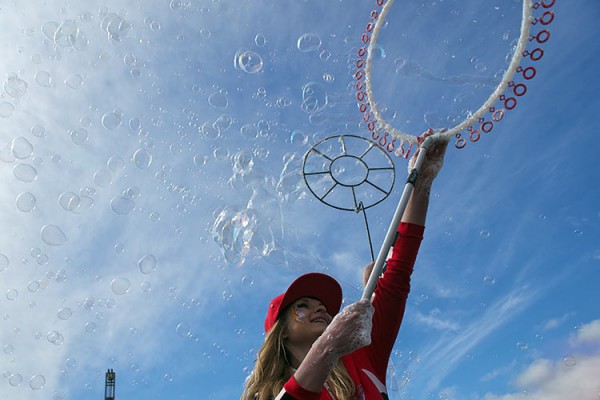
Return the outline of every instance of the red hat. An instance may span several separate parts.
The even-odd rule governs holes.
[[[288,288],[286,292],[274,298],[270,303],[264,324],[265,332],[268,333],[275,323],[281,311],[298,299],[304,297],[311,297],[320,300],[325,306],[329,314],[333,316],[337,314],[341,306],[342,298],[342,289],[338,282],[332,277],[328,275],[320,273],[308,273],[297,278]]]

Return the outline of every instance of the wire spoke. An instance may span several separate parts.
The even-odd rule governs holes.
[[[330,161],[334,161],[332,159],[317,149],[315,148],[312,149],[312,150],[320,155]]]
[[[383,193],[387,195],[389,195],[390,192],[387,192],[383,189],[371,182],[367,179],[368,180],[363,181],[369,184]]]
[[[320,200],[322,200],[328,195],[332,192],[335,187],[339,185],[338,184],[337,182],[320,198]]]

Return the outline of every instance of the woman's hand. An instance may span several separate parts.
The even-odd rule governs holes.
[[[421,168],[419,176],[415,185],[415,191],[425,191],[429,193],[433,181],[441,169],[444,161],[445,152],[449,142],[449,138],[438,136],[436,136],[433,140],[426,152],[426,156]],[[420,146],[408,163],[408,169],[409,173],[413,169],[421,149]],[[435,134],[434,130],[430,129],[420,136],[419,142],[423,142],[426,138]],[[445,130],[440,131],[444,132]]]
[[[371,343],[371,332],[372,326],[373,308],[371,304],[368,300],[362,300],[346,307],[336,316],[324,332],[315,343],[312,347],[320,348],[325,351],[330,353],[333,358],[337,359]]]

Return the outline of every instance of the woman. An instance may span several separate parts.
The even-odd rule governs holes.
[[[271,301],[265,321],[266,338],[259,352],[254,370],[247,380],[242,400],[320,400],[388,399],[385,384],[387,366],[403,317],[406,301],[410,288],[410,277],[424,231],[424,227],[432,182],[442,166],[447,140],[438,139],[426,152],[426,159],[398,229],[398,238],[393,248],[392,255],[387,261],[385,272],[378,282],[372,302],[362,301],[349,305],[338,315],[342,299],[342,288],[332,277],[318,273],[305,274],[294,281],[286,291]],[[429,130],[423,137],[433,134]],[[410,164],[417,159],[415,154]]]

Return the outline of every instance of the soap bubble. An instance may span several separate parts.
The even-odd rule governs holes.
[[[28,86],[27,82],[21,79],[15,74],[10,74],[7,78],[6,82],[4,84],[4,89],[6,93],[10,96],[14,98],[19,98],[23,96],[27,92]]]
[[[67,242],[67,238],[63,231],[57,226],[49,224],[50,225],[44,225],[41,230],[41,237],[44,242],[45,243],[52,246],[59,246],[63,245]]]
[[[297,41],[297,48],[302,52],[307,52],[314,51],[320,48],[321,44],[321,39],[319,35],[312,33],[304,33]]]
[[[118,110],[113,110],[113,111],[105,113],[102,117],[101,121],[104,128],[111,130],[115,130],[121,125],[122,121],[122,113]]]
[[[55,345],[62,345],[64,341],[64,336],[59,332],[55,330],[52,330],[48,332],[47,337],[48,342]]]
[[[23,192],[17,196],[16,203],[17,209],[23,212],[31,212],[36,206],[37,202],[36,198],[32,193],[28,192]]]
[[[263,60],[260,55],[250,50],[240,50],[235,54],[234,63],[234,67],[243,71],[249,74],[255,74],[261,71],[263,67]]]
[[[32,155],[33,151],[33,146],[26,138],[22,137],[18,137],[12,140],[11,147],[11,151],[13,155],[16,159],[24,159],[28,158]]]
[[[6,299],[10,301],[12,301],[18,298],[19,293],[18,292],[16,289],[9,289],[6,294]]]
[[[302,110],[310,114],[316,113],[323,110],[326,106],[328,101],[327,97],[327,93],[321,84],[315,82],[311,82],[306,84],[302,88],[302,98],[303,100],[301,106]]]
[[[14,111],[14,107],[11,103],[7,102],[0,102],[0,117],[4,118],[8,118],[12,115]]]
[[[59,309],[57,313],[57,317],[61,320],[69,320],[73,313],[70,307],[64,307],[60,309]]]
[[[79,74],[74,73],[76,74],[71,74],[66,78],[64,82],[66,86],[72,89],[77,89],[81,87],[83,83],[83,77]]]
[[[130,281],[126,278],[120,277],[122,278],[116,278],[112,280],[111,285],[111,291],[117,295],[122,295],[127,294],[129,290],[131,285]]]
[[[179,336],[184,337],[189,337],[191,334],[191,328],[189,324],[182,322],[180,322],[176,327],[176,331]]]
[[[35,80],[38,85],[42,87],[52,87],[53,85],[53,78],[52,76],[49,72],[41,70],[43,71],[38,71],[35,76]]]
[[[142,148],[138,148],[133,155],[132,160],[135,166],[140,169],[145,169],[149,167],[152,161],[152,157],[151,153],[147,150]]]
[[[21,384],[23,379],[21,375],[19,374],[11,374],[8,380],[10,385],[13,386],[18,386]]]
[[[73,143],[77,145],[82,145],[87,141],[88,137],[88,131],[84,128],[77,128],[70,131],[70,136]]]
[[[157,264],[157,260],[155,256],[151,254],[150,254],[141,258],[138,263],[138,266],[141,272],[145,274],[149,274],[155,271],[156,269]]]
[[[212,107],[217,110],[223,110],[227,108],[228,104],[228,98],[226,93],[222,91],[218,91],[213,93],[209,96],[208,101],[211,106]]]
[[[23,182],[29,183],[35,181],[37,177],[37,170],[32,166],[28,164],[23,163],[19,163],[13,167],[13,173],[15,177],[19,180]]]
[[[255,43],[257,47],[264,47],[267,41],[265,36],[262,34],[260,33],[255,36]]]
[[[128,197],[120,196],[116,196],[111,201],[111,207],[114,212],[119,215],[125,215],[130,213],[135,207],[135,202]]]
[[[0,253],[0,272],[2,272],[6,270],[10,264],[9,258],[5,255]]]

